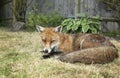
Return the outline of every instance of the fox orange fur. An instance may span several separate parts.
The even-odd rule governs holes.
[[[62,61],[68,62],[72,62],[73,63],[75,62],[90,63],[88,64],[93,63],[101,63],[99,64],[107,63],[112,61],[116,58],[118,57],[118,50],[116,48],[108,39],[101,35],[97,34],[68,34],[60,32],[62,31],[62,26],[54,27],[56,28],[51,27],[49,28],[45,28],[41,26],[39,26],[37,25],[36,27],[39,32],[40,32],[40,36],[42,41],[42,43],[44,47],[43,52],[46,52],[47,54],[48,55],[43,55],[43,57],[48,57],[53,56],[51,55],[58,52],[62,52],[58,58],[59,59]]]

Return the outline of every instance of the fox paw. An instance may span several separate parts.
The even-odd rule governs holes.
[[[50,58],[50,55],[43,55],[42,57],[45,59]]]

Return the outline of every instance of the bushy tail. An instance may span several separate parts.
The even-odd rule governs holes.
[[[117,58],[119,55],[118,54],[118,50],[116,48],[108,46],[104,46],[102,47],[98,47],[85,49],[73,52],[60,56],[59,58],[61,61],[74,63],[76,62],[87,63],[85,64],[97,63],[102,64],[110,62]]]

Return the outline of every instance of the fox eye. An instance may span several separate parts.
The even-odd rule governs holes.
[[[44,42],[46,42],[46,40],[44,39],[41,40]]]
[[[51,43],[55,42],[55,40],[51,40]]]

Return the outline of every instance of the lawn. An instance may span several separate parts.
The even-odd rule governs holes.
[[[110,63],[106,64],[92,64],[88,65],[80,63],[73,64],[69,63],[65,63],[58,60],[54,57],[49,59],[44,59],[42,58],[42,54],[40,51],[42,47],[40,41],[39,33],[37,32],[21,32],[23,31],[17,32],[12,32],[8,29],[4,28],[0,28],[0,78],[120,78],[120,58],[117,59]],[[120,41],[112,40],[111,40],[116,46],[119,50],[120,51]],[[118,53],[120,54],[120,52]]]

